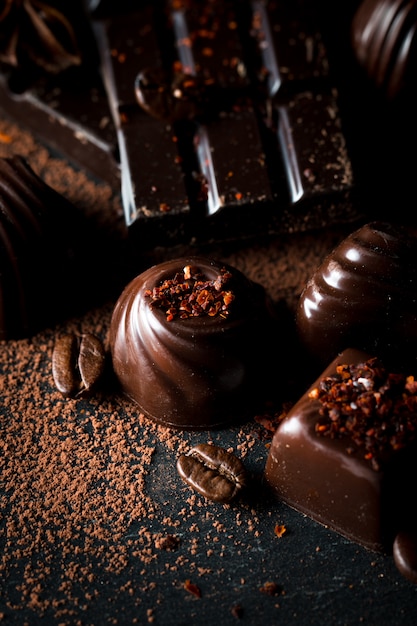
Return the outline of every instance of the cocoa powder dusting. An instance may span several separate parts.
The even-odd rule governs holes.
[[[86,397],[63,397],[54,384],[51,359],[57,335],[91,333],[100,338],[108,353],[108,330],[115,300],[130,278],[152,264],[190,253],[190,249],[165,250],[159,247],[145,256],[126,254],[126,238],[119,194],[105,185],[98,184],[59,159],[53,157],[28,134],[0,118],[0,156],[24,155],[38,174],[85,213],[89,247],[94,245],[90,262],[83,270],[94,276],[94,302],[80,300],[80,311],[28,339],[0,343],[0,620],[6,624],[38,624],[40,619],[62,626],[159,623],[167,624],[194,623],[215,611],[214,594],[228,596],[223,618],[258,618],[259,595],[265,605],[282,585],[297,584],[298,578],[287,578],[288,546],[300,539],[293,525],[300,517],[283,510],[279,513],[280,523],[288,529],[288,540],[278,541],[282,556],[276,550],[276,504],[272,505],[261,479],[267,451],[265,440],[270,437],[284,406],[269,407],[265,417],[258,416],[242,426],[221,431],[200,433],[172,431],[148,420],[118,389],[110,367],[96,392]],[[305,235],[258,242],[213,246],[209,254],[233,266],[266,287],[273,302],[292,310],[311,268],[316,266],[344,233],[331,231],[320,239]],[[176,473],[176,459],[200,442],[222,446],[242,459],[250,476],[248,491],[240,502],[208,504],[200,494],[192,494]]]

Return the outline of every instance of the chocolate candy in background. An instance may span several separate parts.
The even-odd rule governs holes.
[[[64,7],[48,3],[39,12],[32,6],[32,12],[27,13],[23,3],[11,3],[0,19],[0,111],[31,132],[51,149],[68,160],[77,167],[84,169],[93,177],[109,183],[116,189],[120,186],[120,170],[116,135],[100,73],[97,51],[89,20],[80,0],[75,0]],[[13,45],[7,45],[14,31],[18,34]]]
[[[217,281],[224,264],[202,257],[191,257],[171,260],[150,267],[131,281],[120,295],[113,312],[110,330],[110,345],[114,370],[124,392],[138,404],[140,410],[148,417],[165,426],[191,430],[215,428],[243,420],[260,405],[276,385],[276,371],[280,362],[276,357],[278,330],[285,334],[280,328],[262,287],[248,279],[236,269],[225,267],[232,274],[223,288],[233,294],[229,315],[224,314],[168,318],[165,310],[154,304],[149,294],[156,293],[164,282],[176,280],[175,276],[182,276],[185,267],[195,267],[209,281]]]
[[[417,584],[417,534],[415,529],[409,529],[409,528],[400,531],[395,538],[393,548],[393,555],[395,564],[404,577],[410,580],[412,583]]]
[[[310,391],[319,387],[322,380],[335,374],[338,366],[343,364],[356,365],[365,363],[371,356],[361,351],[349,349],[338,355],[288,413],[275,432],[271,445],[265,469],[267,483],[280,499],[322,524],[371,550],[392,553],[393,543],[398,533],[407,528],[415,528],[416,518],[412,489],[417,473],[415,428],[410,420],[411,427],[398,446],[392,445],[385,434],[375,441],[375,448],[366,447],[374,434],[361,431],[358,425],[368,419],[358,419],[352,430],[339,431],[330,436],[320,434],[320,428],[323,423],[322,405],[317,396],[310,397]],[[367,379],[363,377],[356,380],[357,389],[363,384],[357,407],[351,408],[351,414],[373,396],[374,390],[371,386],[364,387]],[[377,415],[379,420],[386,423],[388,432],[392,435],[399,415],[392,407],[385,412]],[[333,403],[335,414],[338,409],[336,392]],[[385,444],[378,457],[380,444]],[[377,413],[379,405],[372,409]],[[401,429],[396,434],[404,434]],[[377,398],[379,388],[375,390]],[[409,416],[414,417],[412,410]]]
[[[301,294],[296,315],[297,331],[301,342],[310,354],[323,365],[345,348],[352,347],[365,350],[378,355],[397,369],[416,365],[417,327],[417,239],[406,230],[385,222],[371,222],[352,232],[328,255],[307,282]]]
[[[401,224],[415,225],[415,213],[413,205],[415,169],[414,148],[417,138],[417,126],[415,116],[417,102],[415,84],[417,54],[415,33],[417,26],[417,6],[414,0],[363,0],[352,4],[352,10],[347,21],[349,46],[346,50],[345,59],[338,71],[339,88],[341,96],[341,114],[343,118],[356,180],[365,211],[373,219],[383,219]],[[337,27],[331,36],[336,40],[338,31]]]
[[[88,272],[79,271],[83,252],[84,222],[80,213],[67,199],[45,183],[34,171],[25,159],[17,156],[0,160],[0,339],[16,339],[28,336],[74,310],[82,299],[83,278]]]
[[[417,2],[413,0],[364,0],[359,6],[353,18],[351,33],[353,51],[359,63],[377,88],[389,99],[396,99],[403,91],[412,94],[416,88],[415,68],[417,60]]]

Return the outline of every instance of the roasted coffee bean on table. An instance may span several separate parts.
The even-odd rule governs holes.
[[[105,351],[101,340],[92,333],[85,333],[80,336],[70,333],[57,338],[55,344],[52,357],[52,371],[55,384],[57,388],[63,395],[68,396],[83,395],[93,390],[96,386],[103,373],[105,364]]]
[[[226,503],[230,501],[247,485],[247,474],[243,463],[233,454],[221,447],[209,444],[198,444],[190,450],[188,454],[181,455],[177,462],[177,470],[182,479],[191,487],[209,500]]]

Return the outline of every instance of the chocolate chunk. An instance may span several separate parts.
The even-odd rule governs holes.
[[[410,498],[410,485],[417,477],[415,416],[416,386],[413,376],[392,373],[364,352],[347,349],[336,358],[293,407],[278,427],[272,440],[265,471],[266,479],[279,498],[308,516],[371,550],[391,552],[394,539],[399,531],[415,519],[413,498]]]
[[[354,199],[355,182],[340,118],[337,92],[332,77],[320,19],[302,2],[239,3],[215,1],[204,7],[198,3],[117,3],[90,1],[86,6],[97,41],[91,35],[82,39],[83,63],[56,75],[37,75],[32,80],[24,70],[16,75],[5,71],[0,74],[0,107],[63,156],[92,175],[121,189],[125,218],[133,242],[141,246],[170,245],[182,241],[207,242],[325,227],[329,223],[354,221],[362,214]],[[101,55],[100,70],[96,57],[96,42]]]

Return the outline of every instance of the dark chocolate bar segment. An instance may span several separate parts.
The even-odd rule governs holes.
[[[325,202],[327,198],[330,212],[332,202],[338,203],[348,201],[352,188],[353,174],[339,115],[337,101],[332,93],[303,92],[294,96],[287,104],[278,104],[277,109],[278,128],[277,132],[279,145],[283,155],[285,177],[289,190],[290,202],[295,205],[300,202]]]
[[[239,36],[236,12],[231,2],[215,2],[204,8],[195,5],[190,9],[173,12],[174,30],[182,71],[192,76],[198,76],[220,101],[213,100],[212,109],[219,107],[219,112],[207,123],[198,124],[195,141],[198,163],[207,183],[208,203],[208,214],[211,215],[226,205],[230,207],[265,200],[272,200],[271,184],[269,180],[265,154],[260,135],[258,122],[251,93],[244,52]]]
[[[266,80],[268,91],[271,96],[293,93],[304,90],[308,87],[314,88],[318,80],[326,81],[329,77],[329,61],[326,48],[322,34],[312,16],[304,15],[303,11],[295,10],[289,3],[282,0],[268,2],[258,1],[253,2],[252,36],[256,39],[262,55],[263,64],[266,71]]]
[[[139,72],[148,68],[162,68],[160,48],[153,25],[153,13],[148,6],[147,10],[136,12],[132,15],[122,14],[96,24],[95,30],[101,54],[103,74],[119,142],[122,177],[122,194],[126,222],[129,227],[135,220],[142,218],[160,217],[169,212],[171,215],[189,211],[189,202],[180,163],[181,159],[178,149],[178,140],[172,124],[167,121],[161,121],[147,114],[137,103],[135,93],[135,85]]]

